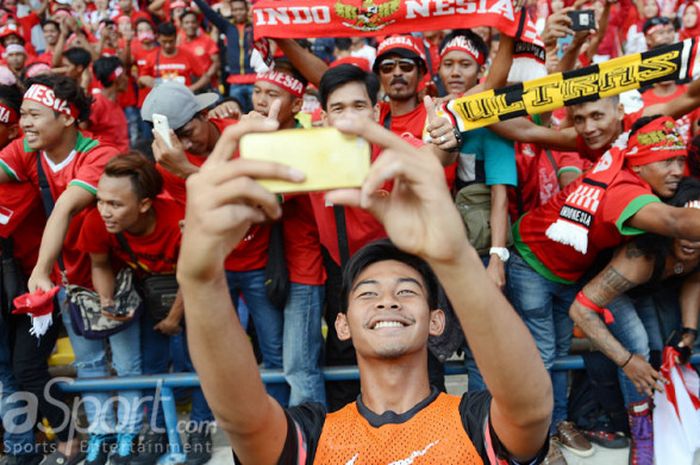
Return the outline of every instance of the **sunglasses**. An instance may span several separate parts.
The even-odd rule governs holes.
[[[407,73],[412,72],[417,66],[414,60],[407,58],[401,58],[399,59],[385,59],[380,63],[379,68],[380,72],[385,74],[393,72],[397,65],[398,65],[401,71]]]

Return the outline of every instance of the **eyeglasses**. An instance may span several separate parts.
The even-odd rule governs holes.
[[[414,60],[407,58],[401,58],[399,59],[385,59],[380,63],[379,68],[380,72],[386,74],[393,72],[396,66],[398,65],[401,71],[407,73],[412,72],[417,66]]]

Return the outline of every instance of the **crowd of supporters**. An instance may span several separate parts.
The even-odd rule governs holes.
[[[8,463],[66,465],[84,457],[87,465],[119,464],[152,465],[167,451],[163,412],[148,391],[119,391],[116,408],[106,393],[82,393],[88,428],[85,438],[71,435],[74,419],[54,401],[63,395],[50,385],[47,361],[61,333],[69,335],[79,378],[195,371],[187,347],[182,293],[174,291],[164,310],[149,300],[147,287],[175,280],[188,193],[186,180],[208,160],[226,129],[240,122],[273,117],[284,130],[334,125],[349,115],[377,122],[441,164],[467,234],[489,276],[508,299],[531,332],[553,385],[554,407],[547,464],[565,464],[561,447],[583,457],[593,454],[592,442],[607,447],[630,447],[630,464],[653,463],[652,395],[661,386],[661,352],[669,344],[685,355],[697,345],[700,293],[700,230],[694,209],[700,208],[700,83],[671,81],[535,116],[521,117],[462,133],[440,112],[443,104],[466,95],[506,86],[514,55],[514,39],[489,26],[373,37],[254,40],[252,6],[246,1],[171,0],[1,0],[0,15],[0,231],[3,271],[0,359],[4,418],[13,407],[7,396],[20,390],[38,398],[38,419],[45,418],[54,430],[56,447],[45,453],[35,446],[35,427],[19,432],[5,423],[4,445]],[[284,215],[277,221],[255,224],[225,260],[226,282],[241,324],[249,333],[261,367],[282,370],[287,383],[267,386],[268,393],[284,407],[316,402],[334,412],[356,399],[361,389],[357,382],[324,382],[322,366],[356,365],[355,349],[333,324],[346,307],[341,290],[344,267],[359,249],[387,235],[383,225],[364,209],[330,204],[321,192],[279,196]],[[680,0],[539,1],[522,4],[535,21],[545,47],[547,72],[569,71],[700,35],[700,3]],[[444,391],[443,362],[454,353],[465,355],[469,391],[488,390],[468,343],[458,330],[430,343],[430,382]],[[187,435],[187,465],[201,465],[211,458],[211,424],[216,420],[201,389],[193,390]],[[591,340],[585,377],[551,369],[556,358],[570,354],[574,337]],[[76,294],[93,291],[105,331],[95,336],[81,323]],[[27,291],[56,303],[46,313],[12,314],[14,298]],[[592,9],[596,26],[574,32],[571,12]],[[138,286],[143,305],[129,306],[131,279]],[[169,137],[152,130],[160,115],[168,117]],[[595,407],[583,409],[579,396]],[[381,152],[373,145],[372,162]],[[22,276],[11,282],[12,269]]]

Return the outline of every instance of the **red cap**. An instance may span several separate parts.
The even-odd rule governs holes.
[[[418,59],[425,73],[427,68],[425,55],[422,50],[422,45],[419,39],[409,35],[393,35],[388,37],[379,44],[376,59],[374,63],[373,70],[377,72],[382,59],[391,54],[397,55],[406,58]]]
[[[347,56],[349,57],[344,57],[336,60],[332,62],[329,66],[331,68],[339,66],[344,64],[348,64],[356,66],[366,72],[370,72],[369,60],[361,57],[357,57]]]
[[[1,40],[11,35],[15,35],[17,36],[24,41],[18,26],[14,24],[8,24],[6,25],[0,29],[0,40]]]

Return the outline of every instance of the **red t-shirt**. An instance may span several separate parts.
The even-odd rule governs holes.
[[[350,257],[361,248],[372,241],[387,237],[383,225],[370,213],[360,208],[348,207],[343,207],[345,219],[349,253]],[[309,195],[320,238],[320,243],[325,247],[336,264],[341,264],[338,232],[333,204],[326,202],[325,193],[321,192],[309,193]],[[377,147],[373,146],[370,160],[374,162],[381,152]],[[416,138],[410,137],[409,142],[415,145]],[[385,184],[384,189],[391,190],[391,184]]]
[[[113,146],[121,152],[127,151],[129,147],[128,125],[126,117],[122,108],[118,102],[110,100],[106,97],[98,90],[93,92],[93,102],[91,108],[89,123],[89,129],[94,137],[105,144]]]
[[[225,266],[226,271],[251,271],[261,269],[266,266],[268,257],[267,252],[270,234],[270,225],[253,225],[241,243],[226,257]],[[157,163],[157,170],[162,174],[164,182],[164,191],[182,205],[186,204],[186,180],[169,172]],[[209,121],[216,125],[221,133],[229,125],[236,124],[238,120],[212,118]],[[194,165],[199,167],[205,162],[206,157],[198,156],[185,152],[186,157]]]
[[[142,44],[136,39],[132,39],[131,46],[131,53],[133,64],[136,68],[136,73],[139,77],[143,75],[142,70],[147,64],[151,55],[155,53],[158,49],[157,47],[149,49],[144,48]],[[144,101],[150,91],[150,87],[139,87],[137,95],[137,107],[142,107]]]
[[[308,195],[299,195],[286,200],[283,205],[283,229],[285,257],[289,274],[289,278],[292,283],[311,285],[321,285],[325,283],[326,275],[321,250],[319,234],[310,200]]]
[[[31,45],[32,34],[32,30],[34,26],[41,24],[41,20],[37,14],[32,11],[28,15],[21,17],[17,17],[17,22],[20,27],[23,38],[25,42],[25,48],[27,43]]]
[[[44,153],[40,152],[42,166],[47,178],[54,201],[70,186],[79,186],[95,196],[99,179],[107,162],[119,152],[113,147],[100,144],[99,141],[88,138],[79,132],[75,148],[63,162],[57,165],[50,161]],[[91,268],[89,257],[76,247],[81,227],[87,211],[83,210],[72,218],[64,241],[63,258],[70,283],[91,288]],[[18,182],[29,181],[38,189],[38,177],[36,161],[37,152],[29,148],[23,139],[17,139],[0,152],[0,167],[11,177]]]
[[[379,123],[386,126],[388,117],[390,119],[390,130],[396,134],[402,136],[407,133],[419,140],[423,140],[424,130],[426,126],[427,112],[424,105],[420,102],[411,112],[397,117],[390,114],[390,104],[387,102],[380,102],[380,112]],[[444,168],[446,181],[449,187],[452,188],[456,178],[457,162],[456,162]]]
[[[672,94],[667,96],[658,96],[654,91],[654,87],[641,94],[644,105],[644,107],[648,107],[657,104],[667,103],[684,95],[687,91],[687,85],[678,83],[676,91]],[[676,120],[676,128],[682,137],[685,143],[688,144],[692,137],[692,124],[698,117],[698,109],[684,115]]]
[[[201,65],[198,60],[185,49],[178,47],[174,56],[167,56],[158,49],[147,56],[145,65],[139,68],[139,76],[149,76],[166,81],[169,80],[176,81],[188,86],[192,84],[192,75],[202,75]]]
[[[199,35],[192,40],[188,39],[184,33],[180,35],[179,48],[186,50],[200,63],[200,71],[204,72],[208,70],[212,63],[212,56],[218,55],[218,46],[210,36],[204,32],[200,31]]]
[[[18,261],[26,278],[30,275],[36,263],[46,219],[45,213],[36,188],[29,183],[8,183],[0,184],[0,237],[13,239],[13,255]]]
[[[125,231],[122,234],[137,259],[138,264],[133,263],[131,255],[121,247],[116,235],[108,232],[97,208],[92,208],[86,216],[77,245],[84,253],[103,254],[108,254],[131,267],[139,274],[175,274],[181,240],[181,233],[179,223],[184,217],[184,208],[174,200],[160,197],[153,200],[153,207],[156,217],[155,229],[148,235],[137,236]]]
[[[643,207],[651,203],[660,201],[646,182],[629,170],[623,169],[610,184],[600,204],[588,233],[588,249],[585,255],[577,251],[573,247],[556,242],[547,237],[546,230],[557,220],[568,195],[581,184],[582,178],[573,182],[546,204],[524,215],[513,227],[515,247],[526,262],[541,275],[553,281],[570,284],[578,280],[592,265],[600,251],[617,246],[623,242],[625,236],[641,234],[645,232],[624,224]]]
[[[597,150],[591,149],[587,146],[581,135],[577,135],[576,141],[577,149],[582,158],[589,160],[592,162],[597,162],[600,157],[608,150],[610,149],[611,145],[608,145]],[[633,113],[625,114],[622,121],[622,132],[629,131],[634,123],[640,118],[641,118],[644,110],[640,110]],[[614,142],[614,140],[610,143]]]
[[[580,173],[585,172],[585,166],[591,163],[586,160],[582,160],[577,152],[566,152],[550,151],[556,167],[551,162],[545,150],[535,144],[516,142],[515,147],[517,172],[518,176],[518,186],[514,188],[509,188],[509,211],[514,222],[523,214],[546,203],[560,191],[558,176],[563,172],[572,171]]]

